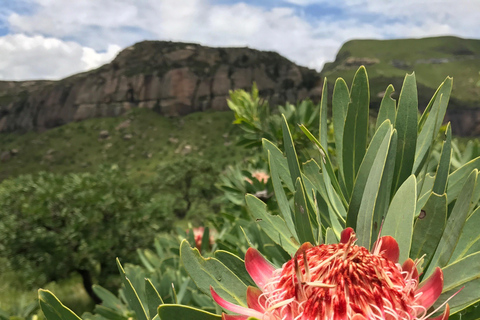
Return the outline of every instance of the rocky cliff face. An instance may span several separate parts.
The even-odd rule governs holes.
[[[166,116],[176,116],[204,110],[228,110],[226,100],[231,89],[250,89],[253,82],[257,83],[260,94],[273,104],[297,101],[308,97],[317,99],[321,93],[320,76],[316,71],[298,66],[276,53],[259,51],[247,48],[212,48],[193,44],[153,41],[145,41],[123,50],[112,62],[92,71],[75,75],[59,81],[46,81],[0,82],[0,132],[15,131],[40,130],[50,128],[70,122],[96,117],[116,116],[134,107],[153,109]]]

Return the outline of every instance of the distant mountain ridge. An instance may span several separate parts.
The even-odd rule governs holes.
[[[321,94],[321,79],[326,76],[331,91],[336,77],[342,77],[350,84],[357,67],[366,64],[370,82],[372,107],[378,106],[388,84],[392,83],[396,90],[394,98],[398,96],[405,74],[415,71],[417,79],[419,96],[419,108],[423,109],[440,83],[448,76],[454,76],[454,88],[447,116],[456,135],[480,135],[480,40],[464,39],[453,37],[437,37],[435,38],[386,40],[353,40],[345,43],[339,51],[334,62],[326,64],[321,73],[297,65],[275,52],[265,52],[247,48],[212,48],[196,44],[158,41],[143,41],[123,50],[112,62],[92,71],[82,73],[57,81],[0,81],[0,132],[40,130],[51,128],[74,121],[105,116],[117,116],[132,108],[150,108],[165,116],[179,116],[199,111],[212,110],[227,110],[228,91],[234,89],[250,89],[253,82],[257,83],[261,96],[269,100],[272,105],[298,101],[307,98],[318,99]]]
[[[106,116],[117,116],[134,107],[153,109],[165,116],[185,115],[197,111],[228,109],[226,101],[231,89],[250,89],[253,82],[256,82],[261,95],[273,103],[295,102],[308,97],[317,97],[321,94],[320,75],[315,71],[295,64],[274,52],[264,52],[247,48],[213,48],[194,44],[159,41],[144,41],[122,50],[113,61],[95,70],[82,73],[57,81],[0,81],[0,132],[39,130],[51,128],[73,121]]]
[[[363,64],[367,67],[371,92],[371,102],[374,107],[379,105],[384,92],[388,84],[392,83],[396,91],[392,96],[397,99],[400,92],[405,74],[415,71],[419,97],[419,110],[424,109],[437,88],[447,76],[453,77],[453,90],[446,116],[446,120],[452,122],[452,129],[455,134],[465,136],[480,136],[480,40],[446,36],[418,39],[376,40],[353,40],[345,43],[339,51],[334,62],[326,64],[321,72],[322,77],[327,77],[331,84],[338,77],[342,77],[350,84],[358,67]]]

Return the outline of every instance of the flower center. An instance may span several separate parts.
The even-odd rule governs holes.
[[[402,271],[401,266],[389,260],[381,254],[370,253],[366,248],[354,245],[352,241],[345,243],[318,246],[300,249],[295,256],[280,269],[276,270],[274,275],[264,289],[263,295],[266,299],[266,311],[270,319],[282,319],[287,318],[311,320],[322,319],[350,319],[357,314],[363,315],[367,319],[410,319],[426,310],[418,310],[422,307],[415,303],[415,296],[414,292],[418,284],[417,279],[412,279],[412,275]]]

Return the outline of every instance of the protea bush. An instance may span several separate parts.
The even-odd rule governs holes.
[[[126,279],[124,292],[129,306],[140,320],[161,319],[285,320],[362,319],[453,319],[466,310],[465,319],[475,319],[476,305],[480,300],[480,236],[478,238],[480,186],[477,182],[480,157],[452,169],[452,135],[450,125],[443,122],[452,87],[452,79],[448,78],[441,84],[422,114],[418,113],[417,91],[414,73],[406,76],[397,102],[390,97],[394,86],[387,87],[375,122],[370,119],[368,77],[364,67],[357,71],[350,90],[343,79],[337,79],[333,90],[331,120],[327,118],[327,82],[325,78],[322,99],[318,107],[319,126],[298,125],[313,147],[306,153],[312,157],[303,163],[299,159],[291,133],[291,125],[284,116],[282,123],[282,150],[269,140],[263,139],[262,144],[269,167],[269,180],[272,184],[277,207],[272,210],[258,197],[246,194],[245,203],[257,232],[248,232],[244,222],[239,227],[249,248],[237,248],[235,253],[219,249],[205,258],[185,240],[180,244],[180,257],[185,269],[200,291],[216,303],[216,310],[207,311],[178,304],[159,304],[158,313],[152,312],[158,301],[158,291],[143,292]],[[62,306],[49,292],[40,291],[40,303],[48,319],[54,310],[57,319],[73,320],[74,315]],[[254,110],[240,110],[254,114]]]

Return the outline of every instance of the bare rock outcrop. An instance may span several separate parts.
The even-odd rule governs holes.
[[[249,89],[255,80],[261,96],[268,99],[272,105],[300,100],[309,97],[317,100],[321,92],[320,76],[316,71],[301,67],[274,52],[264,52],[247,48],[212,48],[194,44],[157,41],[143,41],[122,51],[112,62],[92,71],[79,74],[57,81],[0,81],[0,132],[17,131],[43,130],[67,123],[96,117],[117,116],[132,108],[150,108],[166,116],[179,116],[199,111],[210,110],[228,110],[226,100],[231,89]]]

